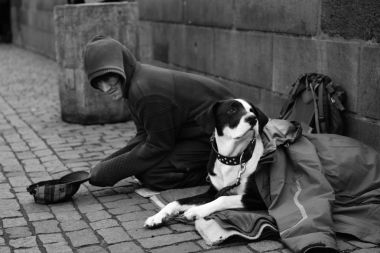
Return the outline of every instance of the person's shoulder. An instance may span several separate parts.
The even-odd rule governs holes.
[[[171,70],[147,64],[141,64],[138,69],[137,69],[131,82],[129,93],[129,97],[132,99],[139,99],[145,96],[154,95],[158,93],[162,93],[162,87],[169,87],[173,80]]]
[[[169,82],[173,81],[173,78],[179,80],[186,80],[192,82],[212,83],[219,84],[219,82],[212,78],[196,73],[189,72],[177,69],[172,69],[167,67],[145,64],[141,64],[140,80],[147,82],[152,81],[156,82],[159,81],[164,81]]]
[[[174,71],[173,74],[175,79],[181,82],[197,83],[197,84],[209,86],[221,86],[222,84],[217,80],[210,76],[207,76],[202,74],[190,72],[180,71]]]

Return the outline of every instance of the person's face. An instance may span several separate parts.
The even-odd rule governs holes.
[[[99,90],[111,96],[113,100],[119,100],[122,98],[121,79],[118,75],[114,74],[108,74],[110,75],[105,75],[100,77],[95,80],[94,81],[94,87]]]

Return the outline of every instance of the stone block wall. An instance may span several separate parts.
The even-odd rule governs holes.
[[[53,12],[54,6],[65,4],[68,0],[11,0],[11,15],[12,37],[12,42],[17,45],[41,54],[52,59],[55,59],[55,46],[54,27]]]
[[[307,72],[319,72],[328,75],[347,91],[347,135],[357,138],[380,150],[380,66],[380,1],[375,0],[208,0],[138,0],[140,17],[139,30],[139,57],[141,61],[203,74],[219,79],[224,82],[240,97],[245,97],[253,101],[271,117],[276,117],[291,85],[300,74]],[[55,59],[53,23],[53,6],[60,4],[65,4],[67,0],[12,0],[12,30],[15,43]]]
[[[116,101],[91,87],[86,77],[83,67],[84,50],[87,44],[94,36],[98,34],[111,37],[119,41],[130,49],[133,54],[138,55],[137,51],[138,45],[138,7],[136,3],[123,2],[121,3],[113,3],[101,4],[99,3],[57,6],[54,10],[55,36],[56,38],[56,57],[60,71],[60,75],[58,80],[61,109],[61,115],[63,120],[71,123],[92,124],[122,122],[130,119],[130,114],[126,103],[122,100]]]
[[[140,56],[142,61],[204,74],[219,79],[231,88],[237,96],[251,99],[271,117],[277,117],[291,85],[304,72],[318,72],[328,75],[347,91],[347,135],[359,139],[380,150],[380,1],[373,0],[241,0],[138,0],[140,15]]]

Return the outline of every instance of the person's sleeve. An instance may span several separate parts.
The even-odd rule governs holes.
[[[142,135],[137,145],[128,152],[126,152],[106,161],[106,163],[113,163],[116,158],[118,164],[122,163],[126,166],[125,176],[139,175],[145,172],[149,169],[160,163],[163,159],[167,157],[174,148],[180,125],[179,120],[179,113],[177,108],[169,99],[159,96],[149,96],[141,99],[137,105],[136,112],[138,119],[142,124],[146,134],[146,137]]]
[[[141,122],[138,120],[137,119],[136,115],[132,114],[132,112],[131,111],[131,115],[136,127],[136,134],[132,139],[128,141],[127,146],[128,151],[129,151],[139,144],[144,143],[147,137],[147,134]]]
[[[135,115],[131,112],[131,116],[136,127],[136,132],[135,136],[130,139],[125,147],[122,148],[111,154],[107,157],[102,160],[102,162],[104,162],[119,156],[128,152],[138,145],[144,142],[145,142],[146,138],[147,137],[146,132],[141,124],[137,119]]]

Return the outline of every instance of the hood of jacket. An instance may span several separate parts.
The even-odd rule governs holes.
[[[93,80],[98,77],[108,73],[114,73],[120,75],[122,79],[122,85],[123,97],[126,98],[127,96],[130,84],[137,65],[137,61],[133,54],[123,45],[119,42],[109,37],[99,35],[96,36],[86,45],[84,53],[84,70],[91,85],[93,86]]]

